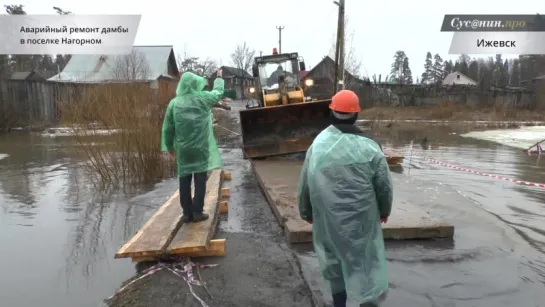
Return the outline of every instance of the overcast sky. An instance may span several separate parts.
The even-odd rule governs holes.
[[[331,48],[336,30],[337,6],[330,0],[202,0],[196,1],[150,0],[94,0],[90,1],[76,0],[32,0],[28,1],[13,1],[12,4],[23,4],[28,14],[53,14],[52,5],[79,14],[141,14],[142,18],[135,43],[139,45],[173,45],[175,53],[214,58],[220,64],[227,65],[231,64],[230,55],[237,45],[245,41],[254,50],[269,54],[278,44],[278,33],[276,26],[281,25],[285,27],[282,33],[282,52],[297,52],[304,57],[308,67],[314,66]],[[352,44],[364,65],[363,75],[389,74],[394,53],[398,50],[404,50],[409,58],[414,78],[421,75],[426,52],[438,53],[445,58],[457,58],[447,55],[453,33],[440,33],[440,27],[445,14],[526,14],[545,13],[545,2],[536,0],[507,1],[503,0],[460,0],[454,1],[420,0],[410,1],[398,0],[365,1],[346,0],[346,9],[349,20],[347,31],[355,31],[355,36]]]

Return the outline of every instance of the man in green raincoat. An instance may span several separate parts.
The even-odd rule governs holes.
[[[376,306],[378,300],[383,298],[388,288],[388,282],[385,253],[381,224],[386,222],[391,212],[393,192],[389,169],[384,153],[376,142],[363,136],[362,132],[355,124],[360,108],[359,100],[355,93],[345,90],[334,95],[330,108],[334,123],[319,134],[307,152],[300,177],[298,189],[298,197],[300,216],[313,225],[313,242],[322,274],[332,293],[335,307],[346,307],[347,300],[365,306]]]
[[[208,219],[208,214],[203,212],[206,191],[207,171],[222,167],[222,161],[213,132],[213,122],[211,108],[222,98],[224,90],[224,81],[221,77],[221,70],[219,70],[212,91],[204,91],[207,80],[190,72],[185,72],[180,79],[176,92],[176,97],[171,100],[166,111],[162,131],[162,151],[167,152],[177,161],[177,171],[179,179],[179,189],[181,206],[183,211],[183,222],[199,222]],[[191,197],[191,184],[194,179],[194,198]]]

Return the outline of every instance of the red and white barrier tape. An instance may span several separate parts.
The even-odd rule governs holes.
[[[519,180],[514,179],[498,175],[490,174],[482,172],[469,169],[451,164],[443,162],[428,157],[420,156],[424,159],[430,162],[451,168],[458,170],[467,172],[479,175],[497,179],[512,182],[518,184],[537,187],[541,188],[545,188],[545,184],[525,181]]]
[[[124,291],[130,286],[146,277],[164,269],[166,269],[184,280],[187,284],[192,295],[200,302],[202,307],[209,307],[194,291],[192,285],[202,286],[202,283],[195,278],[193,271],[193,267],[205,268],[209,268],[217,266],[217,264],[211,264],[207,265],[197,264],[193,263],[189,258],[183,257],[181,258],[174,258],[168,260],[177,260],[177,262],[171,263],[165,263],[161,262],[143,271],[141,276],[133,280],[115,292],[108,300],[112,299]]]

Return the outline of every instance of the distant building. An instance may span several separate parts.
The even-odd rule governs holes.
[[[542,76],[539,76],[530,80],[525,80],[521,82],[521,85],[528,86],[535,86],[545,84],[545,75],[540,75]]]
[[[300,80],[302,80],[306,77],[309,72],[310,71],[299,71],[299,76]]]
[[[82,55],[78,54],[72,55],[69,61],[61,73],[55,75],[47,80],[56,82],[89,83],[123,82],[140,81],[153,81],[164,80],[177,81],[180,75],[174,54],[172,46],[133,46],[133,54],[125,55]]]
[[[478,83],[460,72],[456,71],[456,72],[451,73],[446,76],[442,83],[444,85],[471,85],[475,86],[479,84]]]
[[[222,72],[222,77],[225,81],[225,90],[236,90],[236,98],[242,97],[242,87],[245,91],[249,87],[255,85],[255,81],[253,76],[249,73],[240,69],[234,67],[226,66],[221,66]],[[218,72],[215,72],[209,77],[212,82],[216,77]]]
[[[14,72],[10,78],[10,80],[27,81],[44,81],[47,79],[43,75],[36,71],[31,71],[29,72]]]
[[[132,52],[127,55],[86,55],[78,54],[72,55],[70,59],[62,71],[47,80],[51,82],[62,83],[69,83],[77,85],[102,85],[116,83],[133,84],[137,83],[148,87],[150,91],[150,103],[156,103],[168,100],[175,96],[175,92],[179,79],[180,75],[174,54],[172,46],[134,46]]]
[[[334,78],[336,67],[335,61],[330,56],[326,56],[318,63],[312,69],[305,73],[301,80],[303,85],[306,79],[312,79],[315,84],[304,92],[307,97],[321,99],[325,99],[329,98],[333,95],[334,87]],[[345,77],[344,82],[346,88],[357,92],[366,85],[365,81],[358,78],[345,70]]]

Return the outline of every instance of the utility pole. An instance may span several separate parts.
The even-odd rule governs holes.
[[[344,30],[345,0],[333,1],[339,7],[338,18],[337,36],[335,61],[336,63],[336,68],[334,80],[334,93],[345,88],[344,81]]]
[[[340,77],[341,75],[340,81],[342,82],[341,87],[342,90],[346,89],[345,88],[344,78],[345,76],[345,0],[340,0],[341,20],[342,18],[341,26],[341,30],[340,49],[339,53],[340,53],[339,67],[340,71]]]
[[[262,56],[263,51],[260,51],[260,56]]]
[[[279,54],[282,54],[282,33],[281,35],[283,28],[284,30],[284,26],[277,26],[276,28],[279,32],[279,51],[278,49]]]

